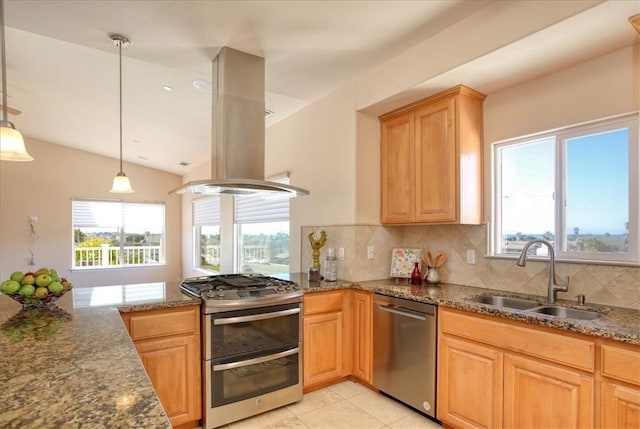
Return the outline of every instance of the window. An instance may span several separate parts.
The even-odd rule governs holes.
[[[492,250],[494,255],[519,254],[527,240],[544,237],[553,243],[559,259],[585,261],[640,262],[638,247],[638,157],[638,115],[633,115],[570,128],[532,138],[519,139],[494,145],[494,200]],[[546,257],[546,247],[536,247],[536,254]]]
[[[138,266],[161,265],[165,263],[165,204],[132,203],[97,201],[73,200],[72,205],[73,239],[73,267],[77,269],[106,268],[120,268],[124,266]]]
[[[220,272],[220,197],[210,197],[208,198],[203,198],[193,201],[194,253],[194,266],[211,271]]]
[[[251,196],[237,196],[235,202],[235,209],[236,253],[236,271],[243,273],[258,273],[268,275],[289,273],[289,197],[277,195],[267,197],[253,195]],[[288,183],[288,176],[281,179],[269,179],[283,183]]]

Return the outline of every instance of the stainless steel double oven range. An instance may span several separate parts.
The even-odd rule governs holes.
[[[296,283],[272,277],[253,275],[229,274],[185,279],[180,286],[184,292],[202,298],[202,332],[204,429],[210,429],[301,400],[302,392],[302,290]]]

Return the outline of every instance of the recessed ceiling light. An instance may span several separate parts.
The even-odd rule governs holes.
[[[148,160],[149,159],[145,156],[139,155],[137,158],[144,161]]]
[[[193,86],[197,89],[204,92],[211,93],[212,89],[211,84],[209,81],[201,80],[194,80],[193,82]]]
[[[182,161],[178,164],[182,166],[187,166],[191,164],[190,162]]]
[[[171,86],[167,85],[163,85],[162,88],[163,89],[168,92],[170,92],[174,89]]]

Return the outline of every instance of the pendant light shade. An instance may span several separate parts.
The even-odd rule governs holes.
[[[114,34],[109,36],[112,41],[119,49],[119,121],[120,125],[119,129],[120,167],[119,171],[113,180],[112,189],[108,192],[115,193],[133,193],[134,191],[131,186],[129,179],[123,171],[122,164],[122,47],[127,46],[130,42],[125,36]]]
[[[4,1],[0,0],[0,35],[2,39],[0,45],[1,48],[2,86],[1,90],[2,94],[2,117],[0,121],[0,160],[5,161],[32,161],[33,159],[27,152],[22,135],[8,119],[8,112],[6,82],[6,66],[5,43],[4,10]]]

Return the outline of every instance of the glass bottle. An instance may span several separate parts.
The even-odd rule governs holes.
[[[411,274],[411,281],[410,281],[412,285],[421,285],[422,283],[422,278],[421,273],[419,267],[419,263],[415,262],[413,270]]]
[[[337,281],[337,259],[334,252],[334,248],[328,248],[328,254],[325,258],[324,269],[324,280],[330,282]]]

